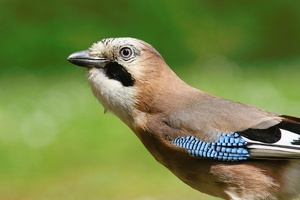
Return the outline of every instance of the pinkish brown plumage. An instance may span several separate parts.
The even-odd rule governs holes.
[[[88,50],[75,53],[69,56],[68,60],[77,65],[87,67],[87,78],[96,97],[106,110],[111,111],[132,129],[155,159],[166,167],[185,183],[202,192],[226,199],[291,199],[299,197],[300,185],[300,118],[280,115],[264,111],[251,106],[223,99],[209,94],[194,88],[182,81],[168,66],[160,54],[150,45],[140,40],[132,38],[109,38],[96,43]]]

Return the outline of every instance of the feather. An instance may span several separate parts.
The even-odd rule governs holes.
[[[287,116],[282,116],[282,122],[277,125],[264,130],[260,130],[261,135],[256,135],[254,131],[253,135],[249,135],[249,131],[244,131],[241,135],[245,136],[245,140],[249,143],[247,146],[250,152],[252,158],[258,158],[287,159],[300,158],[300,119],[295,117]],[[279,135],[279,140],[271,142],[267,140],[271,135],[276,136],[277,139]],[[261,138],[267,139],[264,141],[262,141]],[[269,131],[273,129],[273,133]]]
[[[152,46],[142,41],[131,38],[109,38],[96,43],[88,50],[75,53],[69,56],[68,60],[74,64],[88,67],[88,79],[94,94],[103,105],[105,109],[110,111],[116,115],[132,129],[155,159],[164,165],[183,181],[192,187],[202,192],[227,199],[290,199],[299,195],[300,187],[300,159],[295,159],[300,157],[300,119],[295,117],[267,112],[252,106],[220,98],[192,87],[183,81],[174,73],[161,56]],[[134,53],[130,59],[121,54],[119,50],[124,47],[132,49]]]
[[[267,158],[278,159],[287,159],[300,158],[300,120],[299,118],[283,115],[282,114],[281,119],[282,119],[280,123],[274,126],[272,126],[266,129],[248,129],[244,131],[240,132],[240,133],[247,142],[247,147],[249,150],[251,158],[263,159],[261,158],[269,159]]]
[[[236,133],[231,133],[229,134],[223,134],[218,141],[212,143],[208,142],[204,142],[199,140],[193,136],[181,137],[177,138],[172,141],[172,144],[187,149],[188,153],[193,156],[206,158],[210,158],[219,160],[224,161],[234,161],[247,160],[250,155],[246,147],[247,142]]]
[[[209,158],[225,161],[236,161],[245,160],[249,157],[252,159],[291,159],[300,158],[300,119],[298,118],[286,116],[282,116],[282,122],[276,125],[263,129],[254,129],[250,128],[244,131],[237,133],[222,134],[216,142],[206,142],[194,137],[195,136],[190,135],[186,137],[180,137],[173,140],[172,144],[186,149],[190,155],[198,157]],[[295,133],[291,131],[296,131]]]

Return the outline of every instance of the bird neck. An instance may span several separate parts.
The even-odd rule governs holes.
[[[189,95],[191,91],[195,92],[197,90],[190,86],[183,81],[168,67],[161,71],[159,75],[150,81],[145,83],[140,86],[141,90],[139,90],[138,96],[138,100],[135,106],[137,110],[141,111],[141,112],[150,114],[156,113],[165,112],[171,109],[182,99],[183,99]]]

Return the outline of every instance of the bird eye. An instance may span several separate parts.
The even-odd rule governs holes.
[[[120,54],[122,57],[122,58],[126,60],[130,58],[133,54],[133,50],[131,48],[127,47],[124,47],[120,49]]]

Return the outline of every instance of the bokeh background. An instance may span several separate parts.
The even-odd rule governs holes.
[[[0,175],[0,200],[48,200],[107,199],[120,200],[217,199],[197,192],[185,185],[152,158],[135,136],[120,120],[110,114],[103,114],[103,109],[94,98],[84,77],[85,70],[70,64],[66,59],[68,55],[76,51],[86,49],[94,42],[103,38],[126,36],[135,37],[149,42],[161,53],[167,62],[181,78],[193,86],[222,97],[254,105],[270,111],[300,116],[300,1],[241,1],[233,0],[229,1],[213,0],[206,1],[140,0],[56,0],[48,1],[30,0],[0,0]]]

